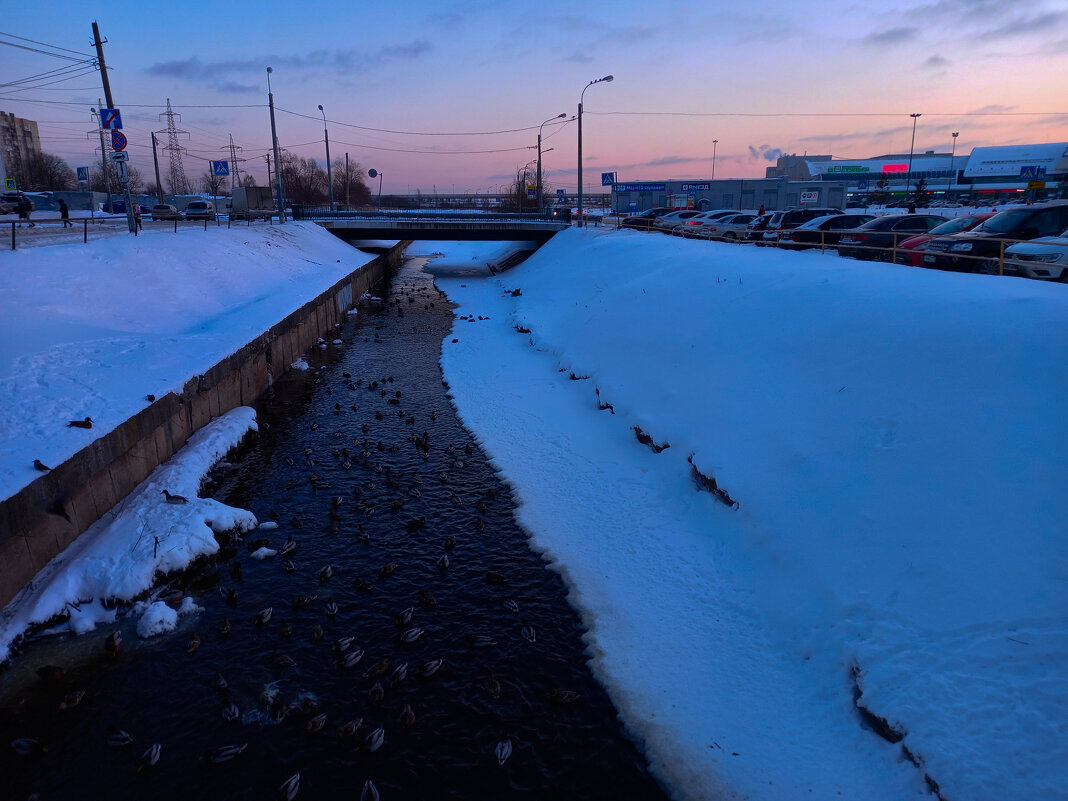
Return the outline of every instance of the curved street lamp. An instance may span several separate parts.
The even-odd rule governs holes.
[[[584,94],[589,87],[600,82],[610,82],[614,80],[614,76],[610,74],[601,78],[590,81],[582,91],[580,95],[580,99],[577,116],[578,122],[578,211],[579,223],[582,223],[583,196],[582,177],[582,118]]]
[[[322,114],[324,123],[324,137],[326,149],[326,157],[328,177],[328,188],[329,206],[332,211],[334,208],[334,203],[331,165],[329,147],[329,143],[325,113],[323,106],[320,104],[318,108]]]
[[[539,129],[537,143],[538,154],[537,159],[537,176],[536,180],[537,190],[537,210],[539,214],[542,212],[543,202],[542,177],[542,152],[541,148],[542,138],[542,129],[544,125],[556,119],[562,119],[566,117],[566,113],[562,113],[545,121],[539,125]]]
[[[911,176],[914,148],[916,125],[918,118],[923,115],[920,113],[911,113],[910,116],[913,120],[912,138],[910,146],[910,150],[907,177],[906,183],[905,200],[909,202],[909,193],[911,186]]]

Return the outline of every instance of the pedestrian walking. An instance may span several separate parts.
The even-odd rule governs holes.
[[[135,225],[137,230],[143,230],[142,219],[141,214],[142,214],[140,205],[135,202],[134,207],[134,213]]]
[[[17,227],[21,228],[22,226],[21,221],[26,220],[28,223],[28,227],[35,227],[35,223],[29,217],[31,206],[29,201],[24,197],[20,197],[18,202],[17,209],[20,222]]]
[[[58,202],[60,213],[64,228],[73,227],[73,223],[70,221],[69,208],[65,200],[61,198]]]
[[[758,216],[763,216],[766,212],[766,210],[764,204],[761,204],[758,211]]]

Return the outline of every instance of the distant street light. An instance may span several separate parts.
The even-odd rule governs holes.
[[[712,163],[712,170],[711,181],[712,179],[714,182],[715,176],[716,151],[718,143],[718,139],[714,139],[713,142],[714,147]]]
[[[562,113],[543,122],[539,127],[537,142],[538,155],[537,158],[537,176],[536,180],[537,188],[537,210],[541,214],[543,203],[542,174],[542,152],[541,148],[542,138],[542,129],[545,124],[555,119],[562,119],[566,117],[566,113]]]
[[[911,184],[911,175],[915,138],[916,125],[918,118],[923,115],[919,113],[913,113],[909,116],[913,118],[912,142],[910,146],[910,150],[906,185],[905,200],[908,201]]]
[[[324,124],[324,137],[325,143],[328,178],[328,193],[330,210],[333,210],[334,206],[331,165],[329,147],[329,142],[325,112],[321,104],[317,107],[322,113]]]
[[[589,87],[597,83],[604,82],[610,82],[614,80],[614,76],[610,74],[601,78],[590,81],[582,91],[579,104],[577,117],[578,121],[578,213],[579,223],[582,223],[583,197],[582,174],[582,118],[584,94]]]
[[[952,185],[952,184],[956,177],[955,162],[955,146],[959,132],[952,132],[952,140],[951,165],[949,181],[947,184],[947,200],[948,200]]]
[[[373,168],[368,170],[368,176],[372,179],[375,177],[379,177],[379,184],[380,182],[378,197],[378,204],[381,208],[382,186],[382,177],[383,173]]]
[[[277,200],[279,217],[280,224],[285,222],[284,203],[281,174],[282,174],[282,166],[280,161],[278,140],[276,130],[273,97],[270,84],[270,76],[273,71],[271,67],[266,67],[269,96],[270,117],[272,133],[272,140],[275,162],[275,171]]]

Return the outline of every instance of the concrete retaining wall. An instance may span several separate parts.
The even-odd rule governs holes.
[[[274,380],[344,317],[354,300],[387,278],[399,265],[404,248],[410,243],[405,241],[363,266],[203,374],[190,379],[179,393],[169,393],[0,504],[0,607],[5,606],[36,573],[185,444],[190,436],[217,416],[239,406],[254,404]]]

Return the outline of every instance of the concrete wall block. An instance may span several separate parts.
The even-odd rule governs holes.
[[[189,401],[191,433],[196,432],[210,421],[212,416],[209,397],[211,392],[205,392],[193,396]]]
[[[156,448],[155,437],[150,435],[143,438],[136,442],[127,455],[130,465],[130,470],[135,486],[146,478],[160,462]]]
[[[40,570],[61,551],[60,536],[66,542],[68,535],[64,528],[71,528],[71,524],[61,517],[49,514],[45,514],[37,519],[32,526],[26,533],[25,540],[35,572]]]
[[[166,462],[173,455],[173,451],[167,423],[166,422],[153,432],[152,436],[155,446],[158,463]]]
[[[33,577],[37,571],[34,566],[24,533],[18,532],[8,539],[0,543],[0,564],[3,568],[0,572],[0,607],[7,605],[10,601]]]
[[[167,428],[170,440],[170,448],[172,455],[182,447],[191,435],[189,404],[187,402],[181,406],[179,410],[170,420]]]
[[[242,405],[242,370],[234,370],[217,386],[217,391],[220,415]]]
[[[96,505],[90,488],[87,484],[79,489],[65,506],[74,524],[74,529],[82,533],[99,518]]]

